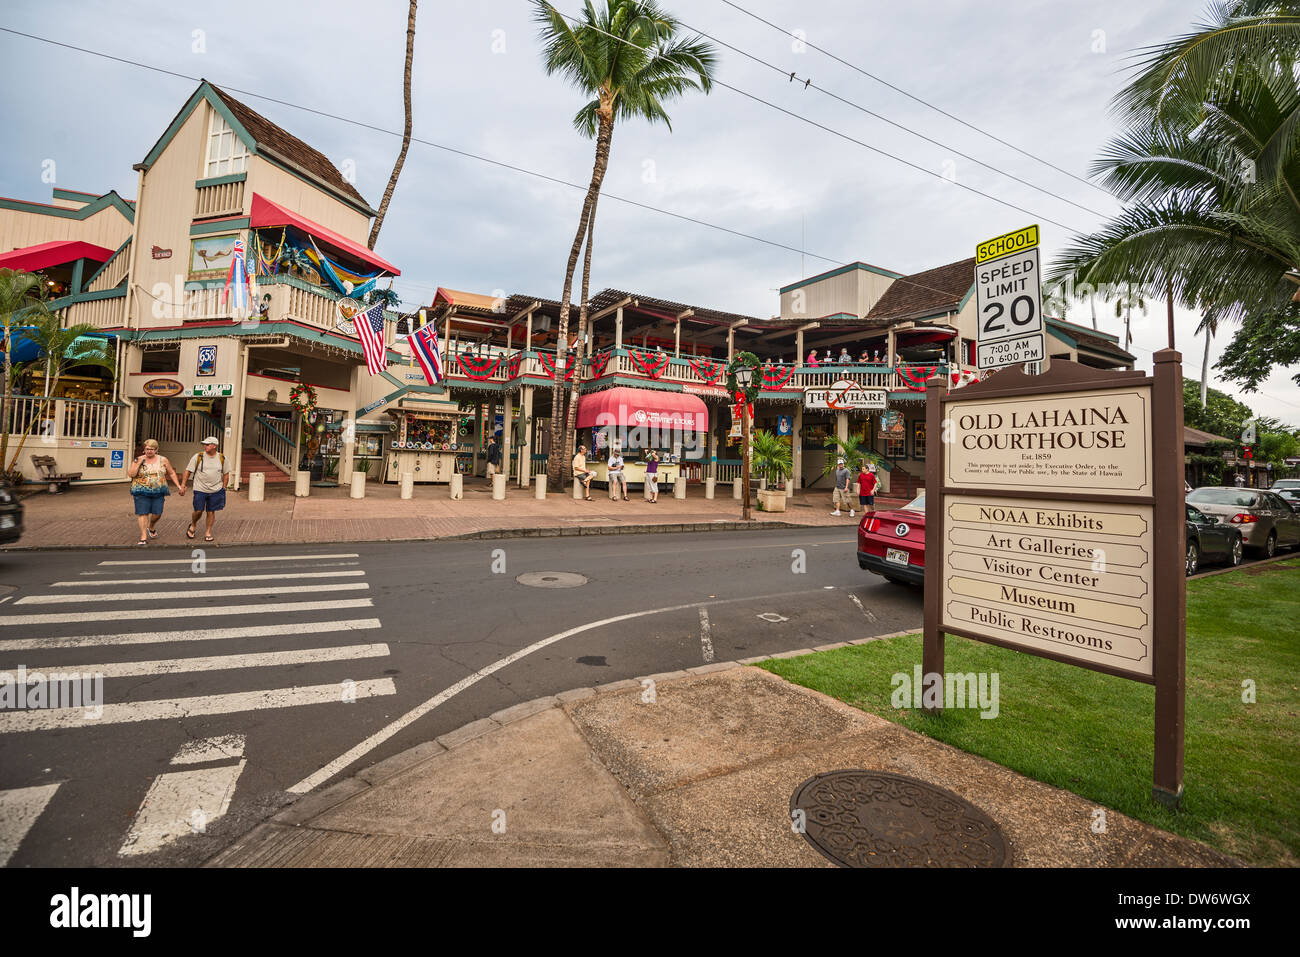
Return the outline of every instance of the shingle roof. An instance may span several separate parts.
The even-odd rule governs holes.
[[[314,175],[334,189],[368,208],[369,204],[356,189],[323,154],[214,85],[213,90],[259,145],[264,145]]]
[[[909,275],[894,281],[866,316],[870,319],[901,319],[926,315],[944,311],[955,310],[974,284],[974,257],[968,259]]]

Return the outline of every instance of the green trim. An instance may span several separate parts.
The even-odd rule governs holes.
[[[970,288],[960,301],[957,307],[957,311],[960,312],[975,294],[976,288],[974,282]]]
[[[782,294],[823,280],[832,278],[856,270],[868,271],[888,278],[897,279],[906,278],[903,274],[881,269],[861,262],[857,262],[825,272],[820,274],[780,288],[779,293]]]
[[[95,301],[125,297],[127,290],[123,287],[96,292],[83,292],[53,300],[48,303],[49,308],[53,311],[83,302]]]
[[[208,187],[216,186],[245,181],[247,178],[247,172],[242,172],[198,180],[195,183],[196,190]]]
[[[218,233],[233,232],[249,228],[250,222],[250,217],[248,217],[193,223],[190,228],[190,237]]]
[[[294,440],[282,433],[270,423],[274,421],[262,415],[256,416],[256,421],[277,436],[286,442],[293,443]]]
[[[79,294],[83,291],[83,284],[84,270],[86,258],[79,258],[74,262],[71,280],[71,288],[74,295]]]
[[[1047,326],[1052,336],[1060,340],[1072,348],[1078,348],[1078,341],[1068,334],[1059,324],[1048,318]]]
[[[136,165],[135,169],[147,172],[186,122],[201,100],[206,100],[225,121],[244,144],[251,154],[257,155],[257,143],[246,128],[242,126],[222,101],[208,82],[204,79],[142,162]],[[205,130],[204,141],[206,155],[207,134]]]
[[[287,321],[259,322],[255,330],[245,332],[246,335],[286,335],[301,339],[306,342],[326,342],[330,345],[364,357],[360,343],[328,330],[317,330]],[[137,330],[122,337],[140,341],[200,338],[240,338],[241,322],[217,322],[217,324],[191,327]],[[386,358],[390,362],[401,361],[402,357],[389,348]],[[84,294],[79,300],[91,298],[110,298],[109,294],[92,294]],[[118,295],[124,295],[126,290],[112,290]],[[412,386],[407,388],[430,388]]]
[[[378,215],[378,211],[371,208],[365,203],[360,203],[318,180],[309,177],[288,165],[265,153],[257,154],[261,160],[269,163],[301,180],[311,186],[326,193],[336,199],[372,219]]]
[[[133,236],[129,236],[123,243],[87,280],[85,286],[90,287],[98,277],[132,242]]]
[[[117,209],[130,223],[134,224],[135,210],[128,204],[113,190],[78,210],[74,210],[42,204],[0,197],[0,208],[16,211],[82,221],[109,207]]]
[[[1052,317],[1047,317],[1046,320],[1047,325],[1057,328],[1062,328],[1062,331],[1067,332],[1072,329],[1090,335],[1108,340],[1114,344],[1118,345],[1118,335],[1113,335],[1109,334],[1063,320]]]

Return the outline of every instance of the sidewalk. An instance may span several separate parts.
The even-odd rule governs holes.
[[[417,486],[412,500],[401,500],[398,486],[367,483],[365,499],[352,500],[347,488],[312,489],[309,498],[294,498],[292,486],[267,486],[264,502],[249,503],[246,490],[228,493],[227,509],[218,514],[214,536],[218,545],[430,540],[478,535],[576,534],[642,530],[707,530],[713,527],[729,528],[740,522],[741,503],[733,499],[730,485],[720,486],[715,501],[705,500],[703,486],[690,486],[686,501],[662,492],[657,503],[647,503],[635,489],[629,502],[611,502],[604,489],[592,488],[592,503],[573,499],[570,488],[537,501],[531,489],[508,488],[505,501],[494,501],[485,479],[466,479],[463,500],[451,501],[446,485]],[[14,548],[81,547],[133,547],[139,536],[130,495],[124,484],[77,487],[63,494],[34,493],[24,496],[24,535]],[[785,513],[759,512],[756,495],[751,504],[752,523],[776,526],[841,526],[849,532],[856,528],[857,519],[831,516],[830,492],[790,495]],[[167,500],[154,545],[185,546],[192,495],[177,496],[174,490]],[[906,501],[877,498],[877,508],[897,507]],[[195,541],[204,543],[201,524]]]
[[[523,703],[396,756],[299,800],[216,856],[208,866],[245,867],[476,866],[833,866],[791,827],[791,794],[805,781],[823,772],[860,767],[905,775],[956,793],[993,819],[1010,849],[1011,866],[1155,867],[1235,866],[1240,863],[1205,846],[1107,810],[1105,833],[1093,833],[1094,804],[757,669],[728,663],[655,677],[655,702],[645,703],[640,679]],[[881,812],[871,804],[851,841],[909,843],[917,839],[915,808],[890,804]]]

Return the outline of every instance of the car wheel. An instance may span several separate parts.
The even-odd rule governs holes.
[[[1231,563],[1233,567],[1241,565],[1243,558],[1243,549],[1241,537],[1237,536],[1232,543],[1231,552]]]
[[[1191,576],[1195,574],[1198,568],[1199,562],[1199,549],[1197,543],[1190,540],[1187,544],[1185,568],[1185,572],[1187,576]]]
[[[1276,531],[1269,534],[1264,547],[1264,554],[1266,558],[1272,558],[1276,555],[1277,541]]]

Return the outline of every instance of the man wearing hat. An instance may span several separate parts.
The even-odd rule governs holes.
[[[844,458],[838,458],[835,473],[835,486],[833,496],[834,510],[831,514],[837,516],[841,515],[841,505],[848,506],[850,518],[854,516],[853,504],[849,497],[849,488],[850,472],[846,467]]]
[[[194,539],[200,517],[206,513],[206,528],[205,541],[212,542],[215,513],[224,509],[226,500],[226,486],[230,472],[230,465],[223,454],[218,451],[218,437],[210,436],[203,440],[203,451],[192,456],[187,465],[182,479],[180,492],[183,494],[191,476],[194,476],[193,510],[191,523],[186,533],[188,538]]]

